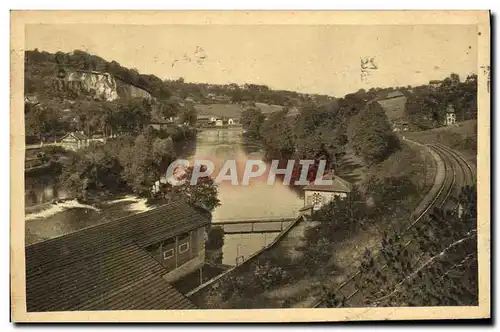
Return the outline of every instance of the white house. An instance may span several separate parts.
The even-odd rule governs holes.
[[[444,125],[448,125],[446,126],[452,125],[456,123],[456,114],[454,109],[452,105],[448,105],[446,112],[446,116],[444,121]]]
[[[333,180],[332,184],[324,185],[316,184],[312,183],[304,187],[304,206],[313,206],[313,210],[318,210],[323,206],[334,200],[336,196],[342,198],[347,198],[351,190],[351,184],[344,180],[339,177],[332,174],[328,174],[322,179],[327,180]]]
[[[218,126],[223,126],[223,121],[222,119],[218,119],[215,121],[215,125]]]

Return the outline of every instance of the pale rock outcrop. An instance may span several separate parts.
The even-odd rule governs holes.
[[[117,85],[116,81],[113,76],[108,73],[104,73],[91,71],[76,71],[68,74],[67,81],[70,82],[80,82],[81,89],[87,92],[92,92],[94,95],[94,97],[102,100],[113,101],[119,98],[117,90]]]

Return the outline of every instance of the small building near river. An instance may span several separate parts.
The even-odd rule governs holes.
[[[334,200],[337,197],[343,199],[347,198],[351,191],[351,184],[347,181],[333,174],[329,174],[324,176],[324,180],[333,180],[332,184],[324,185],[316,184],[312,183],[304,187],[304,206],[312,206],[314,210],[319,210],[320,208]]]

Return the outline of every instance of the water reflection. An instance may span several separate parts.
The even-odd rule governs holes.
[[[215,221],[220,220],[250,218],[263,218],[288,217],[296,215],[296,211],[302,207],[303,203],[299,194],[288,186],[283,185],[280,181],[276,181],[274,185],[267,185],[267,172],[262,176],[252,181],[246,186],[233,186],[230,181],[224,181],[219,184],[219,198],[222,204],[213,211],[213,217]],[[251,159],[264,160],[265,153],[259,145],[247,140],[244,140],[240,129],[207,129],[198,133],[196,148],[195,152],[187,157],[190,159],[203,159],[212,161],[215,165],[215,174],[228,159],[236,160],[238,179],[241,183],[246,161]]]

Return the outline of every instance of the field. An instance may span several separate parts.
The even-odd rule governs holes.
[[[241,116],[242,106],[239,104],[198,104],[194,106],[196,110],[199,114],[204,114],[230,118],[238,118]],[[271,105],[260,103],[256,103],[256,106],[261,109],[264,114],[270,113],[281,110],[283,106],[275,105]]]

